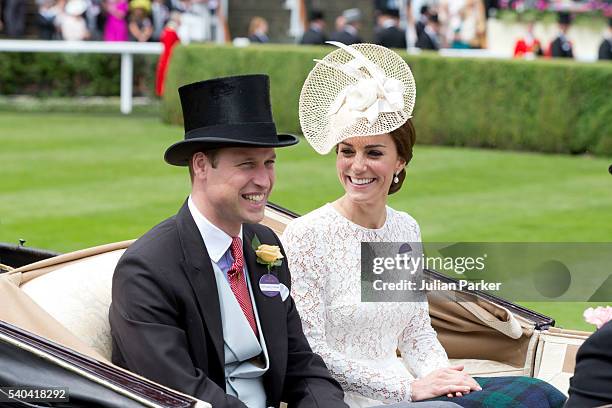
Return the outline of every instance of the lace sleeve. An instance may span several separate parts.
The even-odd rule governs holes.
[[[424,301],[415,304],[415,312],[412,316],[408,324],[399,337],[398,342],[398,347],[401,353],[402,358],[415,375],[420,378],[439,368],[449,367],[447,354],[437,338],[437,335],[431,324],[428,303]],[[413,229],[416,236],[417,242],[421,242],[421,236],[420,229],[416,221],[412,220]]]
[[[313,350],[321,356],[325,362],[332,375],[341,385],[345,391],[354,392],[369,398],[387,403],[391,403],[411,400],[411,377],[395,375],[384,370],[378,370],[360,361],[351,358],[342,353],[330,348],[326,341],[325,306],[327,274],[322,259],[321,241],[313,229],[290,224],[283,235],[283,242],[292,275],[292,295],[300,313],[304,332]]]
[[[400,335],[398,344],[402,357],[410,369],[420,378],[439,368],[448,367],[449,365],[447,354],[437,338],[436,331],[432,328],[427,301],[415,304],[415,311],[410,320],[407,326]]]

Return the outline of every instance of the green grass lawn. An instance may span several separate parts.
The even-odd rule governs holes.
[[[0,113],[0,241],[15,243],[23,237],[29,246],[68,251],[104,243],[138,237],[156,223],[176,212],[190,189],[186,169],[166,165],[162,158],[165,148],[183,137],[182,128],[161,124],[155,117],[78,114]],[[424,241],[612,242],[612,178],[607,171],[612,159],[424,146],[417,146],[403,189],[389,200],[392,206],[410,213],[420,222]],[[333,156],[318,156],[304,142],[295,147],[278,150],[277,179],[272,201],[299,213],[305,213],[340,196],[341,190],[336,179]],[[556,318],[560,326],[587,329],[592,327],[582,323],[581,314],[587,303],[529,303],[528,306]]]

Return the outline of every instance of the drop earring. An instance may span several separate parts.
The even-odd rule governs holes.
[[[393,178],[393,182],[396,184],[400,182],[399,181],[398,175],[399,173],[398,171],[395,175],[394,180]]]

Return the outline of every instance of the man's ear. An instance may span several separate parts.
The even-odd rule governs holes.
[[[191,161],[191,166],[193,173],[193,179],[200,179],[205,178],[209,168],[210,164],[208,159],[205,154],[201,152],[197,152],[192,156]]]

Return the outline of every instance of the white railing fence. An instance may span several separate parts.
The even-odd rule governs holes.
[[[161,54],[163,47],[161,43],[119,42],[96,42],[92,41],[82,42],[35,40],[0,40],[0,52],[35,52],[58,53],[86,53],[109,54],[121,54],[120,102],[120,111],[124,114],[128,114],[132,112],[133,82],[133,54]]]

